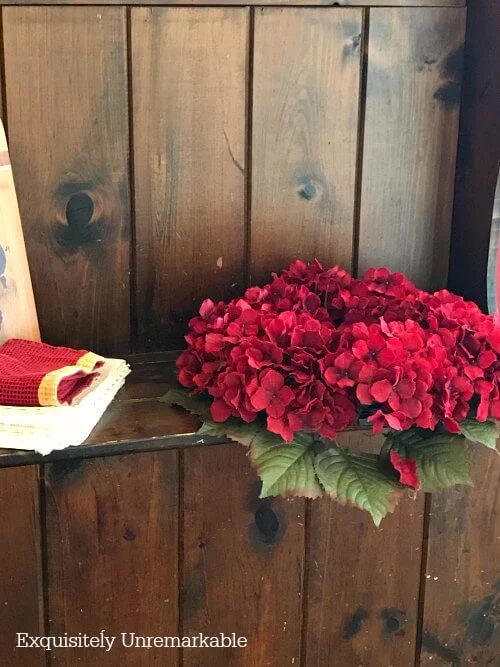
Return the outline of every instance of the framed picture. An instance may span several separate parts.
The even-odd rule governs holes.
[[[2,123],[0,122],[0,295],[0,343],[15,337],[39,340],[40,335],[33,292],[23,234],[6,137]]]
[[[500,302],[500,169],[496,187],[493,211],[490,241],[487,278],[487,287],[488,309],[490,313],[497,313]]]

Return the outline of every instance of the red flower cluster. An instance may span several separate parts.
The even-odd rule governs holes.
[[[495,318],[483,314],[476,305],[444,290],[432,294],[419,290],[400,273],[391,273],[385,268],[368,270],[362,279],[355,279],[338,267],[325,270],[317,260],[308,265],[298,259],[266,286],[247,288],[244,297],[216,304],[209,299],[203,302],[199,315],[190,321],[190,332],[186,337],[188,347],[177,360],[180,383],[196,392],[207,392],[214,398],[211,410],[214,421],[224,421],[233,415],[251,423],[260,412],[267,415],[267,428],[290,442],[295,431],[308,430],[328,438],[357,421],[361,410],[367,410],[375,432],[387,427],[405,431],[414,425],[432,430],[440,422],[452,433],[459,433],[459,424],[472,410],[477,420],[500,419],[500,325]]]

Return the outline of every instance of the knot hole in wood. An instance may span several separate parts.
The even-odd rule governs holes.
[[[277,543],[281,538],[284,532],[284,522],[280,516],[274,510],[268,502],[262,502],[255,512],[254,519],[254,528],[253,532],[255,540],[261,544],[270,545]]]
[[[92,246],[97,248],[101,242],[105,240],[105,223],[103,219],[104,204],[98,191],[91,190],[82,183],[66,183],[57,190],[55,197],[58,223],[57,221],[54,233],[57,243],[69,253],[74,253],[84,246]]]

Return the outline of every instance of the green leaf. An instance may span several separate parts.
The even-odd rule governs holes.
[[[479,443],[500,453],[497,449],[498,429],[496,422],[488,421],[484,422],[480,422],[473,420],[465,420],[459,424],[462,434],[470,441]]]
[[[414,430],[409,438],[408,433],[402,435],[392,432],[387,438],[385,449],[393,449],[399,453],[401,457],[417,460],[417,472],[420,482],[420,490],[429,492],[459,484],[470,485],[471,481],[469,471],[466,440],[463,436],[446,433],[433,434],[426,437]]]
[[[210,406],[210,402],[207,398],[200,395],[191,395],[188,391],[180,389],[169,389],[166,394],[158,399],[159,401],[164,402],[170,405],[178,405],[190,412],[198,416],[203,420],[207,419],[211,420]]]
[[[377,454],[354,453],[336,446],[318,454],[315,460],[315,467],[319,480],[328,494],[340,502],[352,504],[370,513],[377,528],[386,514],[393,511],[401,494],[401,487],[393,480],[384,475],[379,468],[379,458]]]
[[[312,498],[316,498],[323,495],[323,491],[316,477],[314,466],[314,454],[312,446],[313,442],[312,437],[305,434],[297,433],[293,441],[288,444],[282,441],[278,444],[274,441],[270,441],[265,434],[255,439],[252,443],[250,451],[250,459],[262,481],[261,497],[281,495],[297,495]]]
[[[264,424],[255,422],[248,424],[234,420],[222,423],[205,422],[198,433],[209,435],[224,435],[248,447],[250,460],[262,481],[261,497],[283,495],[296,495],[315,498],[323,494],[321,487],[317,481],[313,463],[312,436],[302,433],[297,433],[292,443],[285,443],[281,437],[268,431]]]
[[[293,441],[288,444],[279,436],[268,431],[262,422],[247,423],[232,418],[225,422],[217,423],[212,421],[208,401],[202,397],[189,395],[185,390],[172,389],[161,399],[170,404],[178,404],[205,420],[197,434],[215,436],[225,436],[248,447],[250,459],[262,481],[261,497],[281,495],[299,495],[314,498],[324,494],[317,480],[313,463],[313,436],[308,434],[297,433]]]

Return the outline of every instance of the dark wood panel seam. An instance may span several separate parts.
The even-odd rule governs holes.
[[[311,542],[310,535],[311,509],[312,499],[306,499],[305,504],[304,529],[304,561],[303,570],[302,593],[302,604],[300,650],[300,658],[299,663],[300,667],[306,667],[307,663],[307,644],[309,600],[309,577],[311,556],[310,549]]]
[[[8,130],[7,101],[6,93],[5,60],[4,32],[3,17],[3,9],[0,9],[0,111],[1,117],[7,138],[9,137]]]
[[[130,324],[129,350],[137,350],[138,332],[137,307],[137,290],[136,267],[137,263],[136,250],[136,212],[135,189],[135,149],[134,132],[133,99],[132,42],[131,7],[126,7],[126,58],[127,76],[129,151],[128,158],[129,187],[130,197],[130,231],[129,258]]]
[[[182,638],[184,634],[183,602],[184,596],[184,524],[185,520],[184,513],[184,498],[185,494],[184,490],[185,472],[184,468],[185,462],[184,451],[180,449],[177,451],[178,471],[178,566],[177,578],[178,586],[178,636]],[[184,655],[183,648],[180,646],[178,654],[178,663],[179,667],[183,667],[184,663]]]
[[[45,469],[46,465],[38,465],[39,489],[39,525],[40,537],[41,559],[42,594],[40,602],[40,616],[42,623],[42,631],[44,635],[50,635],[50,629],[49,591],[48,558],[47,513],[46,486]],[[45,666],[50,667],[51,663],[51,651],[44,651]]]
[[[255,7],[249,7],[248,28],[247,71],[246,101],[245,105],[246,111],[246,135],[245,158],[245,200],[244,204],[245,226],[245,266],[244,275],[245,287],[249,287],[251,276],[250,277],[251,255],[251,206],[252,184],[252,168],[253,98],[254,49],[255,17]]]
[[[355,182],[353,224],[352,257],[352,274],[356,277],[358,273],[359,255],[359,245],[362,189],[364,137],[365,129],[368,64],[369,38],[369,26],[370,12],[369,8],[364,8],[362,22],[362,45],[360,57],[360,62],[361,66],[359,84],[358,121],[358,127]]]
[[[425,593],[427,580],[426,578],[428,553],[429,531],[432,497],[428,492],[425,496],[423,523],[423,530],[421,552],[421,561],[417,613],[417,622],[415,646],[415,667],[420,667],[420,660],[421,656],[424,627]]]

